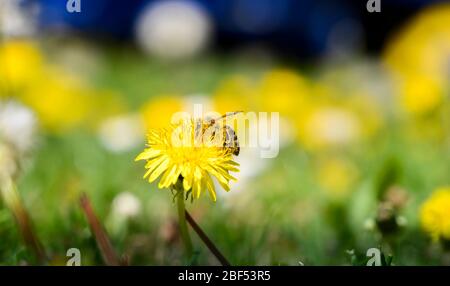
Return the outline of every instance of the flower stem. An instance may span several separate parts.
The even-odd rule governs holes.
[[[0,192],[5,204],[11,211],[19,227],[21,233],[26,244],[33,252],[35,256],[40,264],[45,264],[47,261],[47,257],[44,250],[42,245],[37,236],[32,226],[28,213],[23,204],[15,184],[11,178],[2,176],[0,180]]]
[[[87,195],[83,193],[80,198],[80,204],[86,216],[87,220],[96,240],[97,244],[99,248],[104,261],[109,266],[118,266],[122,264],[118,257],[105,230],[103,228],[99,220],[95,214]]]
[[[225,257],[218,249],[215,245],[209,238],[195,221],[186,210],[185,215],[187,219],[187,220],[191,226],[205,244],[211,252],[219,261],[222,265],[223,266],[232,266],[229,262]]]
[[[184,245],[186,253],[186,256],[188,260],[192,260],[191,259],[193,255],[193,250],[192,241],[187,227],[185,211],[184,194],[183,190],[178,190],[178,193],[176,194],[177,200],[177,205],[179,222],[180,232]]]

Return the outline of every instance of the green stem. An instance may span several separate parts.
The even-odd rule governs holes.
[[[193,255],[193,248],[191,238],[188,231],[186,219],[185,212],[184,193],[183,190],[178,190],[176,195],[177,199],[177,205],[179,222],[180,232],[184,245],[186,253],[187,260],[191,260],[191,259]]]
[[[40,242],[35,233],[33,228],[28,214],[22,202],[19,194],[14,183],[10,177],[4,176],[0,176],[0,192],[5,204],[11,211],[19,227],[21,233],[26,244],[34,253],[37,259],[40,264],[46,264],[47,258],[45,252]]]

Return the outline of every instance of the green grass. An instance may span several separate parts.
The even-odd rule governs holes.
[[[418,211],[421,203],[436,186],[449,184],[450,154],[445,144],[428,140],[414,140],[396,126],[384,128],[372,141],[342,152],[358,165],[360,175],[348,198],[336,201],[327,197],[315,181],[312,169],[317,156],[303,150],[295,143],[283,149],[276,159],[271,160],[270,167],[249,182],[243,190],[226,198],[219,197],[217,204],[211,202],[207,196],[187,207],[197,221],[233,265],[299,265],[300,261],[306,265],[349,265],[351,260],[346,250],[354,249],[363,255],[368,248],[382,246],[386,253],[394,255],[394,265],[432,265],[442,263],[443,252],[431,246],[428,238],[421,232],[418,221]],[[119,154],[104,150],[94,133],[84,130],[78,130],[61,136],[41,135],[32,158],[18,182],[19,191],[33,221],[36,231],[53,263],[65,264],[67,249],[74,247],[81,249],[82,265],[102,265],[103,261],[78,202],[80,192],[87,192],[97,214],[104,224],[118,253],[130,255],[131,265],[179,265],[185,263],[180,240],[176,236],[173,241],[164,238],[164,233],[176,228],[176,208],[169,191],[157,189],[143,180],[143,163],[135,163],[134,158],[142,148]],[[158,63],[143,58],[133,50],[119,50],[110,49],[103,54],[105,64],[94,84],[121,92],[132,110],[151,97],[163,93],[211,93],[224,76],[240,73],[256,76],[268,67],[235,62],[231,57],[208,56],[178,65]],[[379,232],[365,230],[365,220],[376,217],[377,189],[388,160],[396,161],[399,174],[394,181],[408,191],[410,199],[401,213],[407,220],[407,225],[389,241],[381,238]],[[2,206],[0,210],[0,265],[36,263],[32,254],[25,247],[11,214]],[[141,200],[143,209],[138,217],[122,224],[113,221],[110,214],[112,201],[117,194],[124,191],[130,191]],[[211,265],[218,263],[192,231],[198,263]]]

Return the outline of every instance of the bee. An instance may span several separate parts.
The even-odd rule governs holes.
[[[238,139],[236,134],[232,127],[224,124],[225,119],[236,115],[242,112],[241,111],[227,113],[217,118],[205,120],[198,120],[196,124],[196,136],[200,135],[200,131],[202,136],[208,131],[212,139],[216,138],[224,141],[221,144],[223,148],[229,150],[233,155],[238,156],[240,152],[240,148]]]

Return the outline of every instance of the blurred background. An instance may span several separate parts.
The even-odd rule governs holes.
[[[79,203],[81,193],[87,194],[117,253],[126,257],[131,265],[185,265],[172,194],[142,180],[144,165],[133,160],[145,146],[145,134],[149,129],[167,126],[174,111],[192,111],[193,104],[200,103],[209,109],[223,113],[237,110],[280,113],[280,153],[275,159],[261,159],[256,148],[244,148],[238,158],[241,171],[229,193],[219,189],[216,204],[206,196],[186,207],[233,265],[364,265],[368,248],[377,247],[397,265],[450,265],[450,5],[449,1],[405,0],[381,1],[381,13],[368,13],[365,1],[301,0],[185,0],[79,0],[80,13],[76,1],[50,0],[0,0],[0,190],[0,265],[66,264],[68,248],[80,248],[82,265],[103,265],[104,261]],[[217,261],[193,233],[197,264],[217,265]]]

